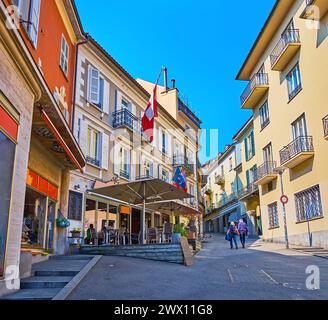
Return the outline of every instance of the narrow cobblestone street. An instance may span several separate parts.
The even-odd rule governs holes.
[[[281,244],[264,243],[260,240],[253,242],[249,241],[247,249],[231,250],[228,243],[224,240],[222,234],[211,237],[204,245],[204,249],[194,257],[194,265],[190,267],[152,261],[115,257],[103,257],[95,267],[72,293],[68,299],[102,300],[106,299],[113,300],[147,299],[156,300],[163,299],[171,300],[180,299],[184,300],[191,299],[249,299],[253,300],[266,299],[285,299],[292,300],[315,299],[328,299],[328,260],[291,250],[285,250]],[[311,265],[318,266],[320,270],[320,290],[308,290],[305,285],[307,280],[306,268]]]

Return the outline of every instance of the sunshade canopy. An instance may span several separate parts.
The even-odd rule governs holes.
[[[200,213],[194,208],[180,201],[174,201],[170,200],[172,201],[163,201],[152,203],[150,203],[147,207],[152,210],[157,211],[159,211],[163,213],[173,213],[173,212],[177,215],[187,215],[185,216],[194,215],[199,215]]]
[[[140,205],[144,203],[151,203],[160,201],[179,200],[189,198],[193,198],[193,196],[160,179],[145,179],[123,184],[114,185],[100,188],[92,190],[92,192],[101,195],[113,198],[132,204],[136,205]]]

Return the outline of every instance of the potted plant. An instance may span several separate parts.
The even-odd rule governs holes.
[[[80,238],[81,232],[81,228],[74,228],[74,229],[70,231],[70,232],[72,236],[72,238]]]
[[[181,224],[176,224],[174,227],[174,231],[172,237],[172,242],[175,243],[179,243],[181,237],[187,237],[187,232],[184,226],[184,224],[180,223]]]

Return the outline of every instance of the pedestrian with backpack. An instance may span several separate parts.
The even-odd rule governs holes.
[[[226,241],[227,239],[230,243],[230,246],[233,251],[233,242],[235,245],[235,249],[238,250],[237,240],[236,240],[238,235],[239,237],[239,232],[237,227],[236,226],[234,222],[231,222],[230,227],[228,229],[226,236]]]

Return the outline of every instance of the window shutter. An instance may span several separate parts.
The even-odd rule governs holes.
[[[172,136],[169,134],[166,135],[167,142],[167,144],[166,142],[168,156],[171,157],[172,155]]]
[[[99,81],[99,105],[101,109],[103,109],[104,99],[104,79],[100,78]]]
[[[110,84],[105,80],[103,80],[103,96],[102,105],[102,109],[105,114],[109,114],[110,102]]]
[[[252,131],[251,134],[251,140],[252,152],[252,156],[256,155],[255,154],[255,144],[254,135],[254,131]]]
[[[131,180],[131,150],[125,150],[126,154],[126,158],[124,159],[126,159],[127,171],[129,175],[129,180]]]
[[[251,185],[250,184],[250,173],[248,169],[246,172],[246,176],[247,186]]]
[[[99,104],[100,88],[100,74],[98,70],[92,67],[90,67],[89,70],[89,100],[90,102],[95,104]]]
[[[247,162],[249,160],[248,155],[248,149],[247,136],[244,141],[245,147],[245,158]]]
[[[131,179],[133,182],[136,178],[136,151],[132,150],[131,151]]]
[[[88,129],[88,125],[86,121],[81,118],[81,123],[80,140],[80,146],[85,156],[86,154],[87,156],[87,141]]]
[[[113,142],[112,159],[113,167],[113,171],[115,175],[119,176],[120,174],[120,160],[121,162],[120,155],[120,144],[114,141]]]
[[[109,136],[107,134],[103,133],[102,136],[103,140],[102,145],[102,167],[104,170],[108,170],[109,166],[108,168],[109,150]]]
[[[101,133],[97,133],[97,146],[96,155],[97,161],[98,159],[100,163],[99,164],[100,168],[102,165],[102,154],[103,138],[103,134]]]
[[[118,89],[116,92],[116,111],[118,111],[122,109],[122,94]]]
[[[28,29],[28,33],[33,43],[34,47],[38,46],[37,45],[37,41],[39,24],[40,8],[40,4],[41,0],[31,0],[30,15],[29,19],[30,23]]]

